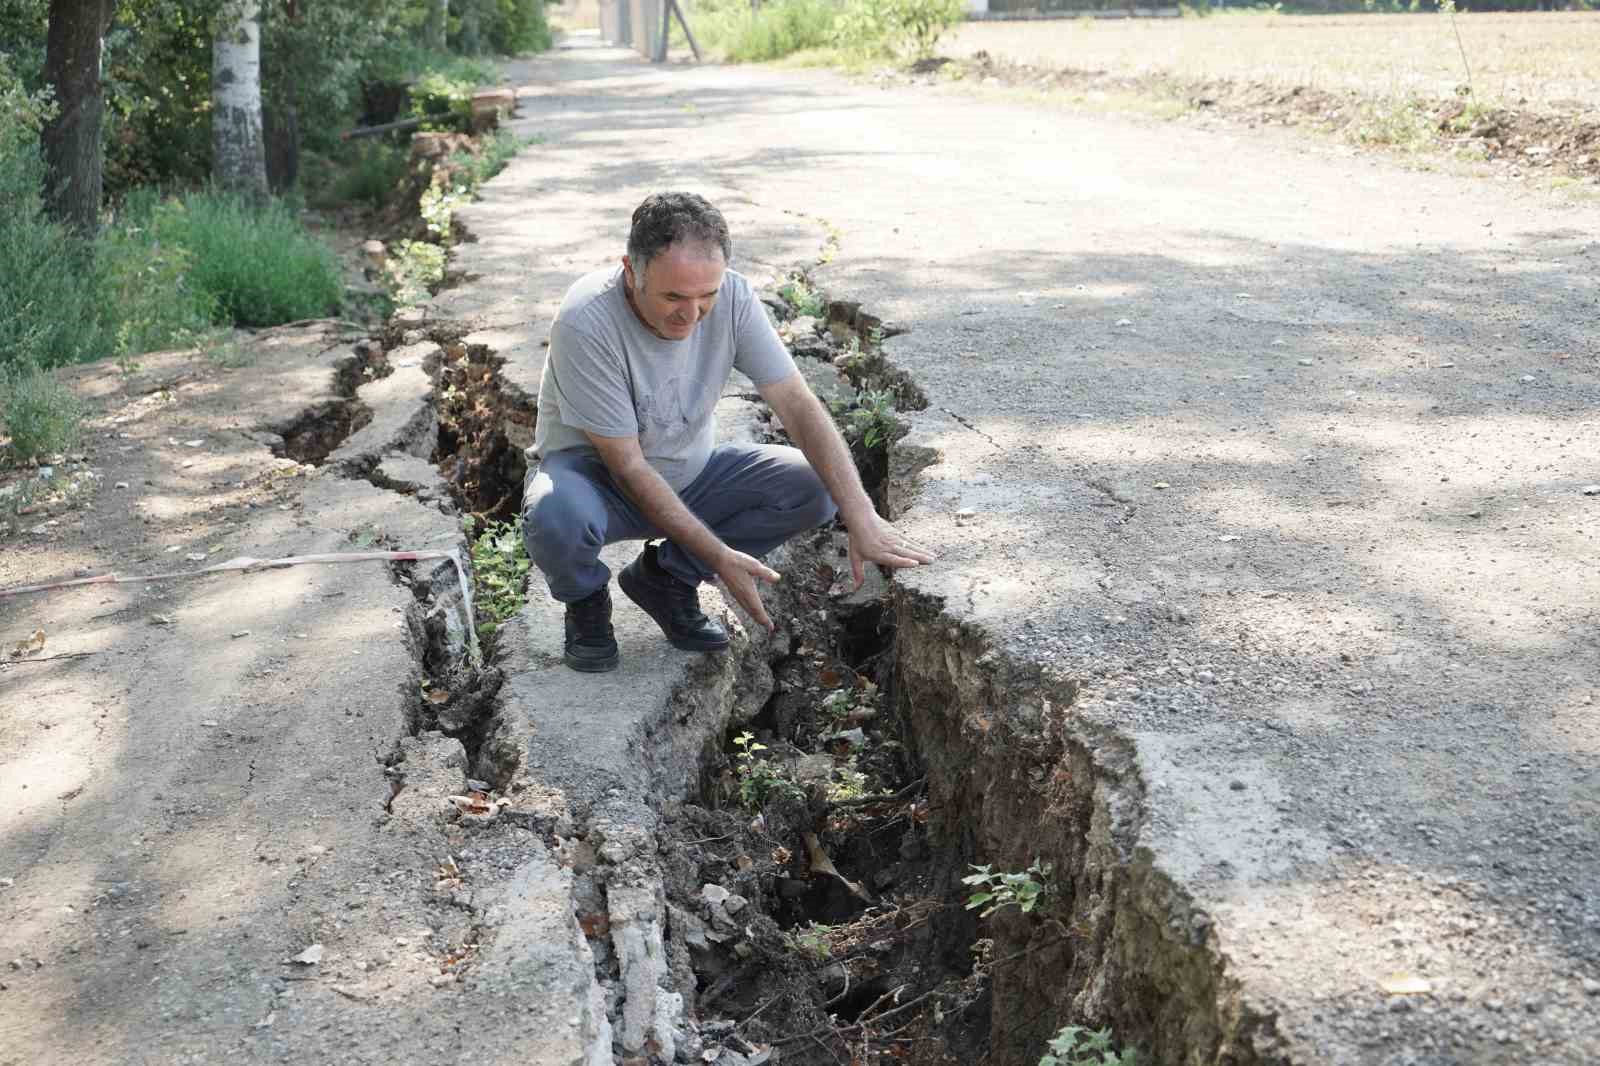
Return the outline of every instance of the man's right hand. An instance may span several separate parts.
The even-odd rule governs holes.
[[[729,549],[715,569],[717,576],[739,605],[770,634],[775,627],[765,610],[760,594],[760,580],[775,584],[780,578],[780,574],[752,556]]]

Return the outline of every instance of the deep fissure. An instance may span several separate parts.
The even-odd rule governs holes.
[[[1137,780],[1064,734],[1062,710],[1074,699],[1074,685],[1036,678],[995,655],[978,635],[946,620],[941,604],[893,590],[869,567],[869,588],[852,590],[843,533],[835,527],[790,542],[776,604],[788,620],[786,645],[768,655],[772,692],[755,713],[699,740],[700,768],[685,794],[650,796],[657,814],[649,863],[666,902],[659,926],[692,1049],[720,1045],[729,1062],[757,1062],[768,1047],[789,1063],[988,1062],[1003,1066],[1031,1063],[1061,1020],[1137,1019],[1132,1031],[1168,1031],[1158,1047],[1185,1048],[1197,1013],[1216,1041],[1259,1021],[1230,1006],[1198,925],[1170,933],[1152,915],[1118,923],[1120,893],[1148,892],[1172,902],[1161,878],[1091,833],[1109,788],[1138,793]],[[434,459],[461,511],[507,521],[519,511],[525,444],[532,436],[531,402],[502,388],[498,355],[461,342],[458,334],[439,337],[444,354],[433,369],[441,429]],[[466,746],[470,773],[491,792],[512,785],[521,755],[503,700],[493,636],[485,641],[482,667],[471,663],[443,580],[417,575],[411,622],[421,677],[409,724],[413,731],[439,728]],[[849,302],[831,301],[798,338],[792,307],[781,326],[809,380],[824,369],[845,379],[832,405],[876,501],[890,494],[886,462],[870,462],[904,432],[893,411],[921,409],[927,399],[879,350],[883,325]],[[591,946],[621,1050],[628,995],[640,995],[607,932],[611,918],[640,899],[636,881],[613,882],[605,859],[574,881],[573,906]],[[1062,871],[1041,914],[1004,913],[981,922],[965,905],[969,862],[1018,871],[1043,858]],[[1172,1008],[1173,991],[1124,974],[1112,1004],[1101,974],[1133,928],[1192,986],[1182,1007]],[[559,837],[552,816],[529,822],[552,848],[588,847],[600,855],[614,839],[578,809]],[[893,408],[862,406],[862,393],[889,395]],[[765,793],[747,795],[760,761]]]

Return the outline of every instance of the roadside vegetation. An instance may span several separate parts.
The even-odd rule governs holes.
[[[526,53],[551,45],[543,0],[474,0],[445,9],[437,0],[365,0],[356,6],[267,6],[259,16],[260,68],[254,151],[243,170],[222,155],[213,60],[233,38],[220,9],[175,5],[166,0],[106,0],[109,28],[82,25],[97,5],[50,5],[43,0],[19,0],[0,9],[0,222],[0,467],[38,461],[70,447],[83,411],[55,376],[60,368],[110,357],[130,366],[145,352],[184,347],[215,349],[226,367],[231,332],[311,319],[370,320],[385,315],[400,298],[417,299],[439,283],[453,209],[527,143],[504,133],[480,137],[495,121],[474,112],[474,93],[499,79],[491,54]],[[70,84],[45,49],[61,28],[93,42],[104,75],[91,87]],[[346,233],[386,237],[414,250],[359,278]],[[419,159],[407,143],[415,131],[451,138],[443,159]],[[98,135],[76,142],[62,115],[93,115]],[[343,139],[355,126],[396,126],[369,138]]]
[[[753,6],[748,0],[693,0],[688,10],[697,34],[714,56],[728,62],[768,62],[794,56],[805,62],[854,66],[873,61],[922,60],[932,56],[940,37],[964,17],[963,0],[778,0]]]

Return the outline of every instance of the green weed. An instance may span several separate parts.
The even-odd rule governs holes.
[[[794,309],[796,315],[820,318],[826,309],[826,300],[821,290],[814,288],[806,278],[800,275],[793,275],[789,281],[778,288],[778,295]]]
[[[531,566],[517,522],[508,521],[488,524],[471,540],[471,552],[477,629],[480,640],[489,637],[505,622],[515,616],[525,603],[527,580]],[[476,523],[469,517],[467,532],[471,537]]]
[[[876,714],[876,703],[879,691],[877,684],[867,682],[859,687],[851,686],[836,689],[828,693],[821,702],[821,715],[832,725],[837,726],[853,716],[860,718],[869,718]]]
[[[1413,99],[1398,100],[1380,100],[1363,105],[1360,117],[1350,128],[1350,134],[1358,143],[1390,147],[1406,151],[1416,151],[1432,145],[1434,141],[1437,125],[1430,109],[1425,102]]]
[[[986,917],[1005,907],[1015,905],[1024,913],[1031,913],[1048,891],[1045,881],[1051,874],[1052,867],[1037,860],[1025,871],[1019,873],[995,872],[990,865],[971,865],[975,873],[962,879],[962,883],[974,887],[975,891],[969,895],[965,910],[983,908],[979,917]]]
[[[1115,1051],[1112,1045],[1112,1032],[1108,1027],[1094,1032],[1082,1026],[1069,1025],[1061,1028],[1048,1043],[1048,1050],[1039,1061],[1038,1066],[1135,1066],[1137,1055],[1133,1050]]]
[[[80,437],[83,407],[74,395],[48,371],[30,367],[13,367],[0,370],[0,425],[9,437],[12,456],[19,460],[36,459],[63,451],[71,447]]]
[[[738,782],[740,802],[749,811],[759,811],[773,797],[801,798],[803,794],[799,786],[787,777],[780,766],[758,753],[768,750],[767,746],[755,740],[753,734],[745,732],[735,738],[735,776]]]
[[[855,756],[851,755],[843,765],[835,766],[831,772],[826,791],[828,801],[835,803],[862,799],[868,796],[869,779],[867,775],[858,769]]]
[[[813,922],[803,929],[794,929],[784,933],[784,938],[791,951],[802,956],[809,957],[819,961],[826,960],[832,957],[833,950],[827,937],[834,932],[834,927]]]
[[[400,306],[412,306],[426,299],[443,280],[447,250],[440,245],[424,241],[407,240],[401,242],[389,255],[386,266],[389,284],[394,302]]]
[[[863,389],[858,392],[855,404],[837,413],[846,439],[852,443],[858,443],[868,451],[886,447],[899,425],[895,417],[895,403],[892,389]]]

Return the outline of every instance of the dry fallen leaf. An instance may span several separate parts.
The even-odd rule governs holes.
[[[451,693],[447,690],[441,689],[430,689],[427,694],[427,698],[430,703],[437,704],[442,704],[448,702],[451,697]]]
[[[1385,977],[1380,983],[1381,990],[1390,995],[1413,995],[1426,994],[1432,991],[1431,982],[1420,976],[1404,972],[1396,972]]]
[[[46,642],[46,632],[41,629],[36,629],[28,638],[17,643],[10,651],[10,658],[21,658],[33,655],[43,650]]]

